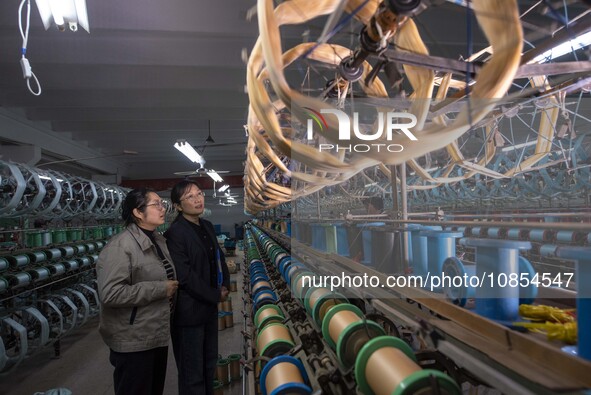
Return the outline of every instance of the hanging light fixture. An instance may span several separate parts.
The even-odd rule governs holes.
[[[86,0],[35,0],[43,23],[46,30],[48,30],[53,21],[57,26],[60,31],[64,31],[67,25],[71,31],[78,31],[78,25],[80,26],[89,33],[89,23],[87,11]]]
[[[224,181],[220,175],[214,170],[208,170],[207,173],[215,182],[222,182]]]
[[[186,156],[190,160],[195,163],[205,164],[204,158],[185,140],[178,140],[174,145],[174,147]]]
[[[214,182],[222,182],[224,181],[220,175],[214,170],[210,169],[209,170],[204,167],[205,163],[204,157],[200,154],[185,140],[177,140],[177,141],[174,145],[174,147],[185,155],[191,161],[200,165],[200,168],[195,171],[195,173],[205,173],[212,178]]]

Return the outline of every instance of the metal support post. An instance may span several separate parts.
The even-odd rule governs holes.
[[[317,218],[320,219],[321,217],[321,209],[320,205],[321,203],[319,190],[317,193],[316,191],[317,205]]]
[[[406,163],[402,163],[400,166],[400,180],[401,202],[402,220],[408,220],[407,194],[406,175]],[[403,268],[407,273],[410,263],[410,252],[409,233],[407,230],[408,225],[405,222],[403,225],[404,232],[402,234],[402,248],[401,248]]]
[[[390,217],[393,219],[398,219],[399,206],[398,199],[397,175],[396,165],[387,166],[391,172],[390,177],[390,181],[393,204],[392,211]]]

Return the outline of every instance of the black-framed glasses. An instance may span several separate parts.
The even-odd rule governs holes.
[[[191,194],[179,200],[181,201],[185,200],[196,201],[200,197],[205,197],[205,193],[201,191],[195,194]]]
[[[154,206],[161,210],[164,209],[168,208],[167,207],[166,203],[163,202],[163,201],[159,201],[155,203],[146,204],[146,207],[150,206]]]

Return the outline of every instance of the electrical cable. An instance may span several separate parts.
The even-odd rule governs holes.
[[[27,79],[27,86],[29,90],[33,95],[38,96],[42,93],[42,89],[39,81],[36,76],[32,71],[29,61],[26,57],[26,53],[28,41],[28,37],[30,25],[30,0],[22,0],[18,10],[18,17],[19,29],[22,39],[23,37],[22,50],[21,48],[22,57],[20,62],[23,73],[23,78]],[[27,4],[26,25],[26,29],[27,30],[23,31],[22,20],[22,10],[26,1]],[[32,77],[39,88],[36,93],[31,86],[30,81]]]

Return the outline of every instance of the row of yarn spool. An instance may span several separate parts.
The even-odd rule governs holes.
[[[124,228],[120,225],[108,226],[96,226],[80,228],[43,229],[28,230],[24,231],[25,235],[23,242],[29,248],[36,248],[72,242],[99,240],[109,238],[115,234],[119,233]],[[20,231],[14,230],[15,233]]]
[[[85,227],[71,227],[58,229],[10,230],[2,232],[3,236],[0,240],[4,247],[27,246],[27,249],[17,250],[0,256],[0,295],[4,298],[0,306],[0,328],[0,373],[6,373],[14,369],[27,357],[53,344],[55,356],[59,355],[59,340],[63,338],[71,331],[83,325],[90,318],[99,314],[100,306],[94,268],[101,250],[112,235],[121,231],[122,227],[117,225],[100,225]]]
[[[260,390],[263,395],[278,393],[312,393],[306,371],[298,358],[286,355],[296,344],[287,326],[283,324],[284,316],[280,307],[274,304],[277,300],[277,296],[273,290],[259,248],[277,258],[277,254],[286,255],[281,248],[275,248],[275,244],[268,240],[263,240],[259,246],[254,238],[260,235],[254,231],[247,230],[246,234],[247,242],[246,265],[250,279],[250,292],[252,296],[253,310],[253,322],[257,331],[256,342],[256,350],[259,357],[269,360],[256,365],[256,374],[259,378]]]
[[[302,304],[315,323],[322,328],[322,335],[331,348],[336,351],[340,365],[348,369],[355,369],[355,377],[359,392],[369,394],[389,394],[407,387],[422,391],[437,389],[450,394],[461,393],[455,381],[440,371],[420,368],[413,351],[404,341],[393,336],[386,336],[383,329],[376,323],[367,319],[358,308],[350,304],[345,297],[323,288],[304,287],[302,277],[316,275],[290,259],[284,250],[262,232],[253,227],[252,237],[249,241],[249,270],[256,286],[268,280],[264,271],[277,269],[292,291],[296,299]],[[264,365],[260,377],[261,393],[272,394],[279,388],[288,387],[310,393],[309,381],[302,361],[287,354],[296,344],[285,321],[285,314],[272,298],[262,298],[255,294],[253,301],[255,310],[254,323],[258,329],[257,348],[258,354],[272,359]],[[265,265],[258,259],[256,244],[266,253],[272,265]]]
[[[32,250],[26,253],[0,256],[0,293],[27,287],[58,278],[62,277],[63,275],[90,269],[96,262],[98,254],[105,244],[105,241],[97,241],[84,244],[68,245],[41,250]]]

